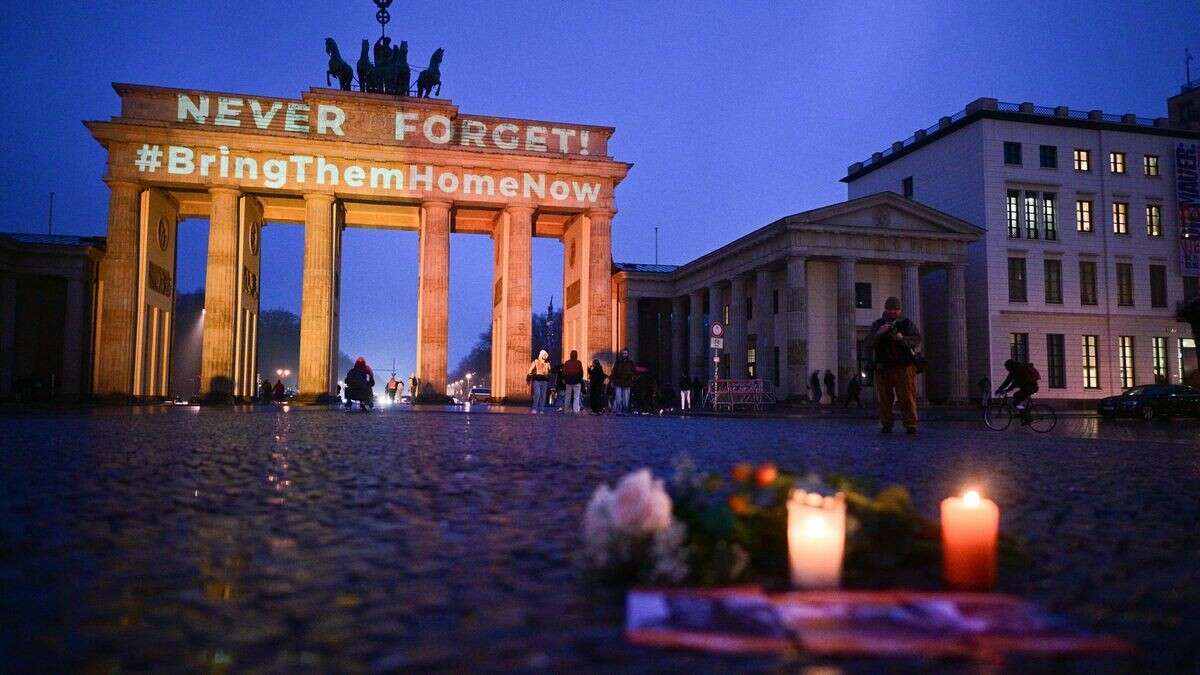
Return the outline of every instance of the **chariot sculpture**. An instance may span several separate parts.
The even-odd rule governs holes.
[[[342,57],[336,41],[331,37],[325,39],[325,51],[329,58],[326,76],[326,86],[332,86],[332,80],[336,79],[341,90],[352,91],[357,81],[358,91],[399,96],[429,97],[433,95],[440,96],[440,67],[445,49],[439,48],[433,52],[427,68],[420,70],[414,85],[411,75],[414,68],[407,62],[408,52],[408,42],[403,40],[396,46],[384,33],[391,16],[387,10],[393,0],[373,0],[379,9],[375,17],[381,26],[381,35],[372,46],[367,38],[362,40],[359,58],[353,68]]]

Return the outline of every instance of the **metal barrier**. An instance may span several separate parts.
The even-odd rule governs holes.
[[[718,379],[709,382],[704,403],[716,411],[727,410],[731,412],[739,408],[757,410],[761,410],[765,405],[775,403],[776,399],[773,393],[767,392],[761,379],[748,380]]]

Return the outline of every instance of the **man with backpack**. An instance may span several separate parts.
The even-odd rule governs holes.
[[[1032,363],[1021,363],[1014,359],[1009,359],[1004,363],[1007,373],[1007,377],[996,391],[995,396],[1004,396],[1008,391],[1016,390],[1012,398],[1013,408],[1023,416],[1025,412],[1025,404],[1031,396],[1039,390],[1040,373]]]

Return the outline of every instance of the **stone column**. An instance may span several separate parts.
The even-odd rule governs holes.
[[[86,287],[84,281],[86,258],[77,276],[69,277],[67,281],[63,336],[62,381],[60,387],[60,393],[69,398],[78,398],[84,392],[83,379],[87,374],[84,368],[83,356],[87,349],[84,341],[88,339],[89,332],[86,328],[87,308]],[[0,348],[0,353],[11,354],[11,349]]]
[[[786,300],[787,342],[781,366],[786,372],[786,393],[789,398],[796,398],[805,391],[807,380],[807,359],[808,336],[807,313],[807,282],[806,259],[801,256],[794,256],[787,259],[786,282]]]
[[[630,357],[636,365],[640,355],[640,297],[631,295],[626,291],[624,304],[625,314],[625,331],[624,350],[628,351]]]
[[[714,282],[708,286],[709,306],[709,314],[708,312],[709,325],[715,322],[724,321],[722,309],[724,302],[723,303],[722,290],[718,283]],[[706,366],[705,371],[707,379],[718,379],[720,372],[715,370],[716,365],[712,360],[713,355],[711,348],[705,348],[704,351]],[[723,348],[719,351],[725,352],[727,348]]]
[[[689,294],[689,302],[690,312],[688,324],[689,328],[688,342],[689,342],[687,371],[690,377],[698,377],[705,379],[708,350],[707,334],[704,329],[703,297],[701,291],[697,290]]]
[[[587,212],[588,226],[588,287],[585,291],[588,295],[585,335],[587,360],[598,358],[610,365],[612,361],[613,339],[612,276],[611,223],[616,211],[607,209],[594,209]]]
[[[440,399],[446,395],[446,381],[448,362],[448,291],[450,202],[426,201],[421,204],[418,262],[418,299],[416,367],[421,399]]]
[[[756,271],[754,310],[754,317],[756,328],[756,366],[758,377],[764,384],[764,390],[769,392],[774,390],[773,349],[774,344],[773,333],[774,325],[771,280],[771,269],[761,268]]]
[[[326,193],[309,193],[304,195],[306,214],[305,220],[301,320],[299,379],[299,401],[307,403],[325,402],[329,399],[330,347],[332,339],[332,318],[334,266],[334,196]]]
[[[672,365],[670,387],[675,388],[681,376],[688,371],[689,361],[687,349],[686,331],[687,325],[686,316],[687,296],[673,296],[672,300],[671,333]]]
[[[746,278],[739,275],[731,278],[731,284],[729,302],[729,325],[726,332],[728,337],[726,343],[730,361],[730,379],[744,379],[748,377],[746,358],[748,327],[745,302],[746,294]]]
[[[845,396],[849,380],[859,372],[856,357],[857,340],[856,331],[856,311],[854,290],[856,269],[856,261],[852,258],[839,258],[838,263],[837,302],[837,347],[838,361],[837,380],[838,396]]]
[[[530,400],[532,392],[526,378],[532,358],[532,254],[533,208],[526,206],[508,206],[504,214],[507,219],[505,247],[504,292],[503,305],[505,333],[503,354],[506,380],[505,399],[511,402],[524,402]]]
[[[920,270],[919,263],[914,261],[907,261],[903,264],[902,275],[902,295],[901,299],[903,315],[913,321],[924,334],[925,328],[922,320],[920,298]],[[924,375],[918,375],[916,382],[918,400],[924,400],[926,396],[926,384]]]
[[[101,266],[101,300],[98,343],[99,351],[96,361],[96,395],[103,397],[127,397],[132,395],[138,291],[140,186],[134,182],[122,181],[108,181],[110,196],[105,256]]]
[[[949,298],[947,339],[948,345],[947,364],[949,371],[949,393],[951,402],[964,403],[968,400],[968,364],[965,289],[965,265],[953,264],[948,269],[948,292]]]
[[[235,359],[234,353],[238,278],[238,190],[225,187],[210,188],[210,211],[201,366],[201,396],[211,402],[230,402],[233,395]]]

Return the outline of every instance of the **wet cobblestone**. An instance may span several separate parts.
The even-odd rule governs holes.
[[[546,670],[777,670],[814,665],[807,659],[735,659],[633,648],[621,640],[621,597],[583,586],[575,561],[582,510],[594,486],[645,464],[664,474],[677,454],[687,451],[701,468],[723,469],[736,460],[774,459],[785,467],[853,473],[910,487],[917,505],[932,517],[939,498],[980,477],[1003,510],[1002,527],[1025,538],[1034,563],[1027,571],[1001,579],[1001,589],[1029,597],[1098,629],[1130,639],[1141,648],[1134,661],[1023,663],[1022,669],[1194,671],[1200,662],[1200,446],[1193,423],[1152,427],[1065,419],[1053,436],[990,432],[970,423],[933,424],[916,437],[880,437],[868,420],[610,418],[382,411],[366,415],[311,409],[237,411],[183,408],[0,415],[0,653],[11,670],[249,670],[296,672],[492,669]],[[964,664],[891,661],[887,670],[958,670]],[[833,662],[849,670],[880,670],[880,662]]]

